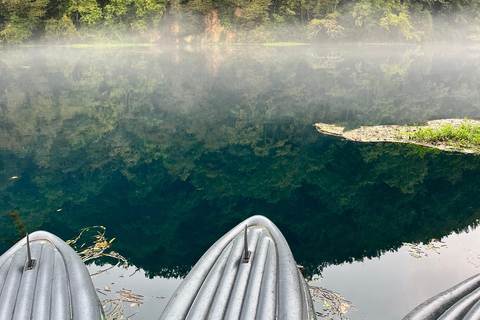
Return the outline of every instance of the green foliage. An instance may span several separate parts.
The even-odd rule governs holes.
[[[34,1],[20,0],[2,0],[1,2],[5,9],[7,16],[13,17],[14,16],[21,18],[28,19],[28,23],[34,24],[38,23],[40,19],[44,17],[46,13],[46,7],[48,4],[48,0],[38,0]]]
[[[188,2],[187,7],[189,9],[195,12],[197,12],[201,13],[205,15],[209,13],[212,10],[213,6],[212,0],[192,0]]]
[[[102,17],[102,11],[99,5],[96,0],[70,0],[68,8],[66,12],[72,19],[76,24],[80,24],[84,26],[90,26],[94,25],[99,22]]]
[[[337,7],[340,2],[340,0],[317,0],[313,9],[314,17],[318,18],[322,18],[327,17],[332,14],[336,12],[339,13],[337,9]],[[340,14],[336,15],[336,19],[339,15]]]
[[[268,9],[271,4],[271,0],[251,0],[253,1],[245,0],[235,0],[234,2],[236,6],[234,14],[237,19],[241,21],[241,25],[242,24],[249,27],[255,26],[255,23],[265,22],[269,21]]]
[[[355,25],[365,30],[371,36],[382,29],[388,32],[394,32],[394,40],[397,39],[409,40],[413,38],[418,39],[413,32],[413,28],[410,22],[410,15],[408,3],[397,0],[362,0],[356,4],[351,14],[355,20]]]
[[[166,0],[135,0],[135,13],[136,19],[131,24],[132,30],[135,30],[143,32],[150,28],[157,26],[165,10],[166,6]]]
[[[132,5],[133,0],[111,0],[104,8],[105,25],[109,26],[111,25],[117,28],[125,28],[125,26],[128,21],[128,15]]]
[[[5,16],[6,20],[3,30],[0,31],[0,40],[4,41],[8,44],[19,44],[30,38],[33,34],[36,28],[39,27],[42,19],[46,14],[46,8],[49,2],[48,0],[38,0],[34,1],[20,0],[1,0],[0,13],[4,12],[3,15]]]
[[[447,142],[453,142],[457,143],[461,145],[472,145],[476,146],[480,145],[480,125],[471,123],[467,123],[463,122],[460,126],[443,125],[439,128],[421,128],[412,133],[409,133],[410,138],[417,141],[423,141],[432,143]]]
[[[288,42],[282,42],[278,43],[266,43],[262,44],[263,46],[278,47],[287,47],[298,46],[302,46],[307,45],[306,43],[302,43]]]
[[[24,41],[30,38],[33,33],[34,26],[32,24],[29,20],[25,18],[21,18],[15,15],[12,15],[6,25],[4,29],[0,33],[0,38],[8,44],[20,44]]]
[[[77,32],[75,27],[71,19],[67,15],[63,15],[63,17],[59,20],[53,19],[47,20],[45,28],[45,34],[44,38],[47,40],[52,40],[52,41],[60,39],[66,40],[66,41],[75,39]]]
[[[313,19],[309,22],[308,26],[309,38],[313,38],[317,37],[321,30],[322,31],[330,38],[335,38],[340,36],[344,28],[340,24],[339,26],[338,19],[342,16],[337,10],[332,13],[327,14],[324,19]]]
[[[163,38],[178,40],[189,36],[204,35],[196,37],[194,41],[205,39],[210,32],[222,33],[222,36],[215,36],[216,41],[233,40],[251,42],[297,41],[302,40],[319,41],[335,39],[351,41],[396,41],[407,42],[441,40],[446,39],[480,41],[480,0],[441,1],[437,0],[306,0],[297,1],[291,0],[153,0],[69,0],[57,2],[46,0],[0,0],[0,37],[5,43],[16,44],[32,38],[53,41],[63,37],[67,41],[74,39],[103,42],[110,40],[125,41],[129,34],[141,35],[143,39],[154,41]],[[218,13],[222,29],[217,27],[212,19],[212,12]],[[64,15],[71,20],[76,30],[76,38],[69,22],[64,19]],[[168,18],[163,18],[168,11]]]

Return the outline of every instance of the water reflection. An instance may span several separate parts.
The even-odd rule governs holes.
[[[463,51],[465,59],[449,60],[460,51],[403,47],[380,51],[374,47],[346,48],[214,48],[164,48],[96,51],[77,49],[62,49],[53,54],[47,50],[4,51],[0,56],[0,107],[0,197],[2,238],[14,238],[18,232],[6,213],[18,210],[28,229],[47,229],[66,239],[74,236],[80,228],[104,224],[112,237],[116,237],[115,249],[148,274],[170,276],[184,275],[208,247],[220,236],[240,221],[253,214],[263,214],[275,222],[287,238],[297,259],[311,276],[329,265],[372,257],[400,247],[402,242],[413,242],[439,238],[477,223],[480,205],[479,157],[431,152],[418,147],[390,144],[357,144],[319,135],[312,126],[314,122],[340,122],[349,127],[371,124],[407,123],[445,117],[480,117],[478,106],[479,61],[475,51]],[[2,242],[0,252],[10,245]]]

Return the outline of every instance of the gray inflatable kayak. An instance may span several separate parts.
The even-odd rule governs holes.
[[[206,319],[243,319],[247,320],[260,319],[297,320],[308,320],[317,319],[308,287],[298,268],[287,242],[277,227],[269,220],[262,216],[253,216],[238,225],[217,241],[199,260],[179,286],[167,305],[159,319],[166,320],[189,319],[195,320]]]
[[[37,231],[19,241],[0,257],[0,320],[28,320],[32,319],[39,320],[96,320],[104,318],[103,310],[87,269],[76,252],[61,239],[50,233],[43,231]],[[29,245],[27,245],[27,237],[29,238]]]
[[[449,289],[438,294],[419,305],[406,316],[405,316],[403,320],[465,320],[476,320],[480,319],[480,274],[478,274],[460,283]]]

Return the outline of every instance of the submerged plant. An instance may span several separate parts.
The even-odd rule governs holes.
[[[12,244],[14,244],[26,236],[26,228],[25,224],[21,218],[19,216],[19,210],[15,210],[11,212],[6,214],[8,216],[12,218],[16,228],[18,231],[18,237],[15,239],[4,238],[3,241],[8,242]]]

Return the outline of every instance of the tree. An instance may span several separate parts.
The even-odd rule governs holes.
[[[366,31],[370,39],[373,39],[380,31],[391,33],[392,31],[397,34],[395,38],[406,40],[416,38],[413,32],[413,28],[410,22],[410,16],[408,4],[409,3],[398,0],[362,0],[355,5],[351,14],[355,20],[355,25]]]
[[[0,33],[0,39],[4,40],[6,43],[11,44],[21,43],[32,36],[36,28],[38,28],[46,14],[46,8],[48,4],[48,0],[37,0],[33,1],[23,0],[2,0],[1,4],[3,8],[4,14],[6,18],[5,28]]]
[[[143,32],[150,28],[156,27],[160,21],[161,18],[166,8],[166,0],[134,0],[135,19],[131,22],[131,26],[132,30]]]
[[[70,0],[68,8],[66,12],[72,19],[75,24],[85,26],[91,26],[97,24],[102,17],[102,11],[99,5],[96,0]]]
[[[344,28],[340,24],[339,26],[338,20],[342,15],[337,11],[334,12],[329,14],[323,19],[313,19],[308,23],[309,37],[312,39],[316,37],[322,31],[331,38],[335,38],[340,36]]]
[[[75,38],[77,32],[72,20],[65,14],[60,20],[52,19],[47,20],[45,28],[45,34],[44,39],[54,41],[59,39],[70,40]]]
[[[264,22],[269,20],[268,9],[271,4],[271,0],[251,0],[253,1],[245,0],[232,0],[236,7],[234,13],[235,17],[240,21],[243,26],[252,27],[259,23]]]
[[[148,28],[155,28],[158,24],[165,11],[166,5],[166,0],[112,0],[106,5],[104,9],[105,25],[110,26],[118,30],[128,30],[137,31],[141,33],[145,32]]]

